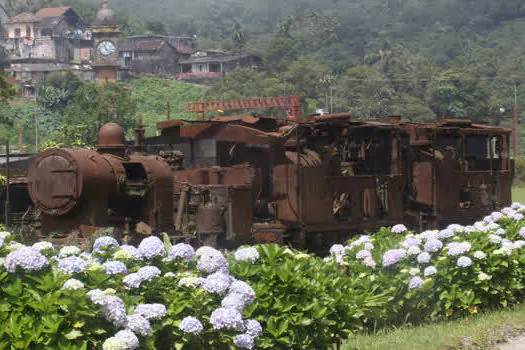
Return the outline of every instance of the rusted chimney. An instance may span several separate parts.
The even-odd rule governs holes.
[[[145,135],[145,130],[143,126],[143,118],[142,114],[139,114],[139,120],[137,126],[134,130],[134,142],[135,150],[138,152],[143,152],[143,148]]]
[[[112,122],[104,124],[100,129],[98,136],[98,140],[97,151],[100,153],[107,153],[112,154],[118,156],[124,156],[126,149],[126,142],[123,128],[119,124]]]

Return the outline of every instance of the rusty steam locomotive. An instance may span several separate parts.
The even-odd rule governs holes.
[[[355,119],[346,114],[312,115],[307,120],[298,122],[265,117],[216,117],[206,121],[165,120],[156,124],[161,133],[154,144],[148,144],[141,122],[135,130],[135,144],[127,148],[122,128],[116,123],[105,124],[100,130],[97,149],[49,149],[37,155],[29,169],[28,188],[32,202],[41,213],[41,234],[79,230],[85,235],[97,228],[109,226],[134,231],[137,225],[147,225],[155,232],[167,232],[176,238],[197,238],[200,243],[224,245],[260,242],[290,243],[296,246],[313,249],[341,241],[350,234],[402,223],[413,229],[437,228],[452,223],[467,223],[510,203],[514,164],[508,153],[510,130],[464,120],[445,119],[434,123],[409,123],[395,116],[384,119]]]

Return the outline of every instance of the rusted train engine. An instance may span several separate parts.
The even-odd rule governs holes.
[[[138,223],[146,223],[155,233],[164,231],[176,237],[196,237],[201,244],[225,246],[256,242],[291,243],[296,246],[314,249],[342,240],[350,234],[401,223],[416,229],[439,227],[453,222],[466,223],[510,202],[510,191],[513,175],[513,161],[508,157],[509,130],[460,120],[444,120],[438,123],[417,124],[404,122],[398,117],[374,120],[352,119],[348,113],[312,117],[305,121],[297,122],[260,117],[217,117],[207,121],[167,120],[156,124],[161,133],[155,145],[145,145],[143,127],[136,128],[135,146],[126,150],[122,129],[112,122],[100,129],[98,150],[58,149],[45,151],[36,158],[29,174],[29,192],[34,203],[42,212],[42,233],[47,234],[58,231],[114,226],[133,231]]]

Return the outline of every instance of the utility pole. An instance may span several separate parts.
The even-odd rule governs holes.
[[[39,145],[39,141],[38,124],[38,117],[36,112],[35,114],[35,152],[38,153]]]
[[[19,119],[19,149],[19,153],[23,153],[23,149],[22,134],[22,119]]]
[[[513,76],[514,84],[514,100],[513,131],[513,138],[514,158],[516,159],[518,156],[518,121],[517,100],[517,80],[515,76]]]

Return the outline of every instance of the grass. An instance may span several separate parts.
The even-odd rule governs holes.
[[[513,187],[512,192],[512,201],[515,202],[525,203],[525,187]]]
[[[511,337],[516,336],[525,331],[525,304],[521,304],[516,307],[479,314],[469,318],[414,327],[404,327],[389,331],[381,331],[373,335],[359,335],[346,342],[340,349],[347,350],[383,350],[390,349],[394,350],[451,349],[494,349],[496,344],[507,341]]]

